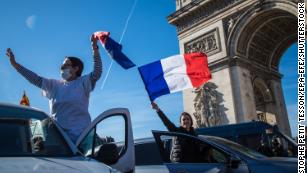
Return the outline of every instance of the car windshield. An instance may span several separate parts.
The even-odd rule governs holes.
[[[231,148],[231,149],[236,151],[242,154],[251,158],[264,158],[267,156],[260,154],[262,153],[257,152],[246,147],[236,143],[223,138],[210,136],[204,136],[200,135],[200,137],[202,137],[206,139],[208,139],[216,143],[223,145],[225,147]]]
[[[27,117],[27,116],[12,118],[12,116],[5,117],[1,116],[0,119],[0,156],[37,156],[60,157],[69,156],[73,155],[73,153],[60,133],[52,120],[46,116],[46,118],[42,119],[35,119]]]

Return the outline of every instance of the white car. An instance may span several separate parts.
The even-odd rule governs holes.
[[[133,172],[135,164],[133,138],[131,123],[128,109],[122,108],[111,109],[100,114],[82,134],[75,145],[56,123],[45,113],[39,110],[32,108],[16,105],[0,103],[0,167],[1,173],[52,173],[94,173]]]

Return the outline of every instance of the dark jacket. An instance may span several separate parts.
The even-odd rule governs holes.
[[[199,148],[195,142],[187,139],[178,137],[174,137],[173,141],[172,142],[172,147],[170,156],[170,160],[173,162],[179,162],[183,163],[184,162],[188,163],[188,162],[192,163],[197,161],[197,149]],[[196,134],[193,127],[192,127],[191,131],[188,131],[182,127],[176,127],[167,117],[161,110],[157,112],[163,123],[170,132],[177,132],[191,135],[196,136]]]

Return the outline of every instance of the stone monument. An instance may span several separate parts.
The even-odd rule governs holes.
[[[201,127],[246,122],[256,120],[265,121],[272,124],[277,124],[281,131],[291,135],[288,117],[284,98],[282,88],[281,80],[283,75],[279,71],[279,64],[282,55],[289,46],[297,41],[297,0],[176,0],[176,11],[172,14],[168,16],[169,23],[175,26],[177,30],[180,48],[180,53],[185,53],[199,51],[208,54],[209,67],[212,73],[212,80],[207,84],[195,90],[187,90],[183,92],[184,110],[194,115],[195,127]]]

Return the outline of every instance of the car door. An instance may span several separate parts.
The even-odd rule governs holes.
[[[80,136],[77,141],[76,144],[81,152],[87,156],[91,157],[112,167],[122,172],[133,172],[135,163],[133,134],[132,131],[131,120],[129,110],[125,108],[114,108],[106,111],[100,114],[91,124]]]
[[[183,172],[190,173],[247,173],[249,172],[245,164],[239,160],[237,156],[233,156],[219,148],[208,143],[196,137],[179,133],[170,132],[152,131],[152,132],[160,150],[161,155],[163,158],[164,163],[168,168],[170,173],[179,173]],[[188,163],[175,163],[171,161],[173,159],[170,159],[172,151],[172,142],[175,137],[185,141],[194,143],[196,145],[192,145],[196,148],[195,157],[195,161]]]
[[[146,138],[135,140],[135,159],[136,163],[135,168],[135,173],[169,173],[168,169],[167,168],[163,163],[162,158],[160,154],[159,149],[155,141],[152,136],[152,138]]]

